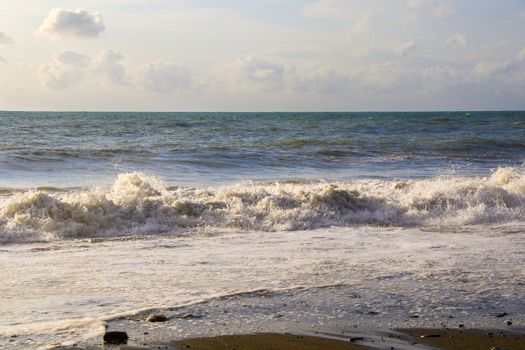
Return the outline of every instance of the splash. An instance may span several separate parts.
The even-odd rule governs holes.
[[[120,174],[110,187],[67,192],[36,190],[22,192],[12,191],[0,198],[0,242],[44,241],[90,237],[111,237],[137,235],[172,234],[209,231],[293,231],[335,226],[343,227],[361,225],[393,226],[398,227],[475,225],[515,221],[522,221],[525,213],[525,174],[517,168],[499,168],[488,177],[470,177],[444,176],[431,179],[398,181],[362,180],[347,182],[322,183],[280,182],[258,184],[246,183],[218,187],[198,188],[169,187],[157,178],[136,172]]]

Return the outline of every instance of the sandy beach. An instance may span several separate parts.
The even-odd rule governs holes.
[[[117,344],[99,344],[83,345],[75,344],[68,346],[51,348],[55,350],[95,350],[108,349],[131,350],[181,350],[185,349],[206,350],[324,350],[347,349],[351,350],[370,349],[400,349],[404,350],[429,349],[458,350],[475,350],[496,349],[521,350],[525,349],[525,328],[521,327],[506,330],[494,329],[468,329],[458,328],[454,329],[444,328],[439,329],[421,328],[413,328],[390,330],[355,330],[327,332],[323,331],[282,333],[263,333],[194,338],[170,341],[144,342],[137,339],[130,339],[127,343]]]
[[[386,332],[378,341],[374,336],[370,337],[365,334],[361,337],[338,335],[338,339],[288,334],[269,334],[234,336],[227,336],[187,340],[175,342],[175,349],[221,350],[240,349],[252,350],[273,349],[277,350],[284,349],[294,350],[299,349],[394,349],[428,349],[427,345],[439,349],[455,350],[514,349],[525,349],[525,333],[515,333],[474,330],[469,331],[430,329],[405,329],[399,331],[404,334]],[[369,335],[379,335],[373,332]]]

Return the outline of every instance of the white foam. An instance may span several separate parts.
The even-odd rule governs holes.
[[[360,225],[394,226],[398,227],[476,225],[523,220],[525,212],[525,173],[517,168],[500,168],[488,177],[445,176],[429,179],[399,181],[363,180],[328,183],[267,183],[263,184],[243,183],[226,186],[203,188],[170,188],[158,179],[141,173],[125,173],[118,176],[112,186],[62,193],[58,192],[30,191],[15,193],[0,199],[0,242],[34,241],[89,237],[108,237],[133,235],[170,234],[197,230],[272,231],[291,231],[333,226],[346,227]]]
[[[204,316],[195,320],[174,318],[162,325],[171,336],[200,336],[209,332],[268,331],[267,325],[277,321],[301,321],[317,327],[335,322],[345,325],[358,323],[375,327],[432,326],[446,319],[453,323],[466,322],[466,326],[496,326],[504,321],[493,314],[509,311],[515,324],[522,323],[524,314],[522,261],[524,244],[523,225],[508,224],[444,232],[428,232],[417,229],[362,227],[358,229],[335,228],[297,232],[262,232],[208,236],[161,237],[139,240],[80,240],[5,246],[0,255],[0,269],[4,278],[0,288],[0,315],[0,348],[36,348],[35,344],[82,342],[92,336],[100,342],[106,323],[112,330],[132,331],[134,327],[157,327],[133,316],[140,310],[147,315],[152,308],[166,308],[159,312],[170,314],[187,313]],[[133,336],[140,340],[144,332],[136,332]],[[368,311],[381,311],[380,315],[368,315]],[[421,318],[404,320],[415,313]],[[240,320],[240,326],[230,320]],[[274,318],[282,313],[285,318]],[[123,328],[120,322],[129,322]]]

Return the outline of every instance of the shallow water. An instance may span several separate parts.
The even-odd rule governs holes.
[[[444,320],[454,324],[464,323],[468,326],[502,326],[504,320],[493,315],[506,311],[517,325],[524,322],[524,273],[522,267],[524,237],[521,230],[508,225],[482,230],[476,226],[457,232],[428,232],[417,229],[340,228],[297,232],[280,232],[170,238],[59,242],[5,247],[0,254],[4,282],[0,288],[3,297],[0,309],[3,319],[0,329],[0,341],[3,347],[8,346],[9,336],[18,334],[14,347],[77,342],[101,335],[106,320],[112,329],[143,330],[160,325],[149,325],[133,316],[143,309],[179,307],[166,312],[170,315],[185,313],[203,316],[195,320],[173,318],[166,330],[178,337],[268,330],[272,323],[287,322],[320,327],[338,323],[376,326],[437,325]],[[110,321],[126,314],[130,319]]]

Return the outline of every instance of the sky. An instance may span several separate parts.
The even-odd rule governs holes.
[[[525,110],[525,0],[181,0],[92,0],[88,1],[20,0],[0,0],[0,110],[161,111],[390,111],[457,110]]]

